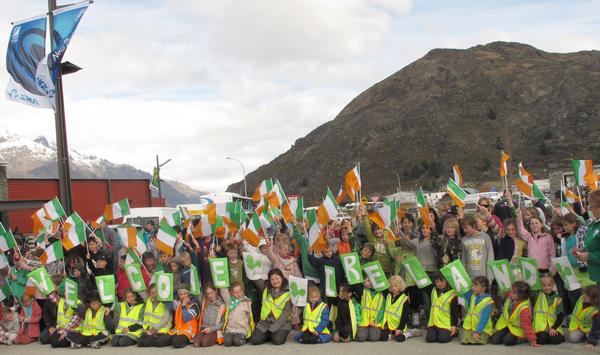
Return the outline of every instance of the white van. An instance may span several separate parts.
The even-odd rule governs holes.
[[[191,204],[185,204],[177,205],[177,208],[186,208],[191,215],[198,215],[205,214],[206,206],[213,203],[216,204],[223,204],[229,202],[233,202],[241,200],[243,208],[245,209],[247,213],[253,211],[254,207],[253,207],[251,198],[245,197],[241,195],[236,193],[226,192],[219,192],[215,193],[211,193],[201,196],[199,203]]]
[[[130,208],[130,215],[123,218],[124,225],[125,223],[143,226],[150,221],[154,222],[155,226],[159,225],[161,219],[178,211],[178,208],[162,207],[146,207],[142,208]]]

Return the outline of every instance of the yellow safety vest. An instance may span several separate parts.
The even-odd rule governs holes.
[[[288,291],[283,293],[275,299],[273,299],[272,295],[266,288],[263,292],[260,320],[266,320],[268,316],[272,313],[274,318],[277,320],[281,315],[286,305],[290,300],[290,292]]]
[[[100,333],[107,332],[105,325],[104,318],[105,307],[102,305],[94,315],[91,307],[86,310],[83,322],[81,334],[84,336],[95,336]]]
[[[477,305],[476,302],[476,296],[474,293],[471,297],[468,311],[463,323],[463,328],[469,331],[476,330],[480,320],[481,315],[484,309],[488,306],[494,304],[492,298],[488,296],[483,298]],[[492,320],[490,315],[484,329],[483,333],[490,335],[492,335],[493,331]]]
[[[135,331],[130,331],[127,333],[123,333],[122,330],[123,328],[131,326],[135,324],[140,324],[140,317],[144,304],[139,304],[129,307],[129,310],[126,302],[120,302],[120,313],[119,320],[117,328],[115,332],[117,334],[129,334],[135,338],[139,338],[143,331],[143,329],[139,329]]]
[[[57,307],[57,321],[56,325],[57,329],[64,329],[68,324],[75,313],[74,309],[66,305],[65,299],[60,297]],[[81,331],[81,323],[77,327],[72,330],[77,332]],[[81,305],[81,301],[78,300],[78,306]],[[67,308],[65,312],[65,307]]]
[[[348,306],[350,315],[350,319],[352,328],[352,337],[355,338],[358,330],[358,326],[356,310],[358,308],[359,314],[360,312],[360,306],[354,299],[348,300]],[[330,321],[334,329],[336,329],[335,324],[338,314],[338,307],[340,306],[332,305],[330,309]],[[359,315],[359,321],[360,319],[360,314]]]
[[[562,300],[560,297],[556,297],[551,305],[548,305],[547,299],[546,295],[541,291],[534,307],[534,322],[533,326],[535,334],[536,333],[550,330],[552,326],[553,326],[557,319],[557,311],[558,307],[562,304]],[[557,330],[560,334],[563,334],[562,326],[559,326]]]
[[[404,311],[404,304],[408,301],[408,297],[404,294],[401,294],[397,300],[393,304],[392,302],[393,296],[389,293],[386,299],[384,321],[383,325],[387,325],[387,329],[394,331],[398,329]],[[406,324],[403,329],[399,329],[403,332],[407,331],[408,328]]]
[[[431,295],[431,306],[429,319],[427,327],[431,327],[434,326],[438,328],[443,329],[450,330],[452,326],[451,321],[451,301],[457,296],[456,292],[452,289],[444,293],[440,296],[438,296],[437,290],[434,288]]]
[[[162,302],[158,302],[156,308],[153,308],[153,303],[151,299],[148,299],[145,304],[144,310],[143,321],[143,326],[145,330],[153,328],[160,334],[167,334],[171,328],[171,316],[166,325],[159,329],[156,328],[162,319],[164,314],[167,310],[165,304]]]
[[[587,334],[591,331],[592,325],[592,318],[598,314],[598,307],[590,306],[583,308],[583,296],[579,298],[572,314],[568,329],[570,332],[578,329]]]
[[[520,303],[510,315],[509,314],[511,300],[509,297],[504,304],[502,313],[496,324],[496,331],[500,331],[507,327],[512,335],[519,337],[524,337],[524,331],[520,323],[520,313],[527,308],[528,312],[531,308],[529,300],[524,301]]]
[[[373,297],[369,289],[365,289],[362,296],[361,305],[361,314],[360,327],[367,327],[371,325],[371,323],[375,323],[378,328],[383,326],[384,319],[381,319],[378,323],[376,320],[379,313],[383,309],[384,305],[384,300],[383,296],[380,292],[376,292]]]
[[[322,314],[324,310],[327,306],[324,302],[320,302],[314,309],[310,309],[312,308],[310,304],[306,304],[304,311],[304,321],[302,329],[302,332],[308,331],[312,333],[316,331],[317,326],[321,323],[322,318]],[[321,334],[330,334],[329,330],[326,326],[321,332]]]

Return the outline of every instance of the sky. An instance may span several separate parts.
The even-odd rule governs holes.
[[[295,141],[336,116],[358,94],[436,48],[466,48],[495,41],[512,41],[526,43],[548,52],[569,52],[598,49],[600,45],[600,1],[538,1],[292,0],[212,1],[184,0],[96,0],[85,13],[63,59],[79,65],[84,70],[63,78],[69,147],[85,154],[93,154],[117,163],[127,163],[150,173],[157,153],[161,160],[172,159],[161,171],[161,178],[178,180],[200,190],[224,191],[228,185],[243,178],[240,164],[225,157],[240,159],[248,173],[288,150]],[[54,140],[54,116],[51,110],[33,108],[1,98],[0,103],[0,124],[13,133],[34,137],[42,134]],[[3,0],[0,4],[0,48],[7,48],[12,22],[46,12],[47,0]],[[9,82],[7,70],[0,70],[0,84]]]

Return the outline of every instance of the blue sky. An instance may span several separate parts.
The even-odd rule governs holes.
[[[495,41],[513,41],[527,43],[545,51],[566,52],[597,49],[600,45],[600,1],[431,1],[403,0],[307,0],[199,1],[195,0],[133,1],[96,0],[84,16],[65,57],[85,69],[64,79],[70,147],[84,153],[92,154],[150,171],[155,154],[174,159],[162,172],[162,176],[181,181],[199,189],[222,190],[230,183],[242,179],[239,165],[224,158],[230,155],[242,160],[249,172],[289,149],[293,142],[334,117],[355,96],[435,48],[466,48]],[[9,131],[29,136],[45,135],[54,138],[53,113],[2,100],[0,104],[1,122]],[[0,47],[5,48],[11,28],[10,22],[45,12],[46,0],[5,0],[0,6]],[[1,70],[0,82],[8,82],[8,74]]]

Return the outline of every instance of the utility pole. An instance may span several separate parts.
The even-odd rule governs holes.
[[[241,166],[243,174],[244,189],[244,193],[245,197],[248,197],[247,186],[246,181],[246,177],[245,168],[243,164],[240,160],[230,157],[226,157],[226,159],[231,160],[238,162]]]
[[[163,164],[159,163],[159,157],[160,156],[156,155],[156,166],[157,172],[158,188],[159,204],[162,204],[162,194],[161,185],[160,172],[160,168],[165,165],[171,161],[171,159],[169,159],[162,163]]]

